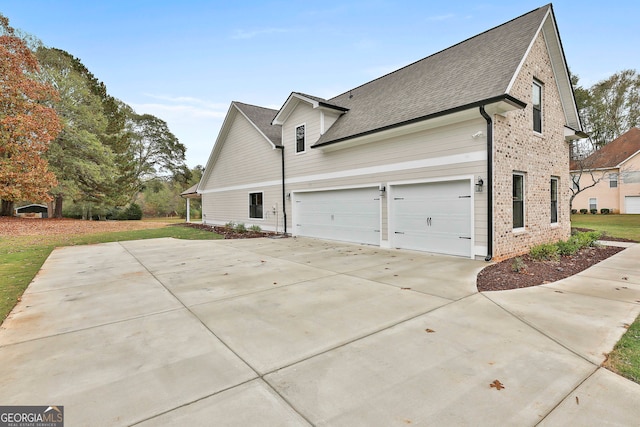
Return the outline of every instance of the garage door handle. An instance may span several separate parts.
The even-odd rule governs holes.
[[[469,195],[462,195],[464,196],[459,196],[459,198],[471,198],[471,196]]]
[[[466,239],[471,240],[471,237],[467,237],[459,236],[460,239]]]
[[[395,234],[406,234],[404,232],[400,232],[396,231]]]
[[[400,197],[394,197],[394,200],[404,200],[404,198]]]

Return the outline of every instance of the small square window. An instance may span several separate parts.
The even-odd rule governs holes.
[[[533,116],[533,129],[535,132],[542,133],[542,85],[534,81],[533,84],[532,98]]]
[[[249,193],[249,218],[256,219],[264,219],[263,214],[263,192],[257,192],[255,193]]]
[[[296,128],[296,153],[300,153],[305,151],[305,125],[301,125],[297,127]]]

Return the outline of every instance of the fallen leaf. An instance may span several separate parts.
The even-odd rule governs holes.
[[[273,285],[276,285],[277,283],[278,282],[273,282]]]
[[[229,275],[229,273],[225,273],[222,275],[226,275],[224,276]]]
[[[579,405],[579,400],[578,396],[575,397],[576,401],[576,404]]]
[[[487,363],[490,365],[494,365],[496,363],[492,361]]]
[[[564,293],[564,292],[557,290],[556,290],[553,292],[560,293]]]
[[[437,331],[428,328],[424,330],[428,333],[434,333]]]
[[[625,276],[625,277],[620,278],[623,280],[628,280],[628,277]]]
[[[497,379],[489,385],[491,388],[495,388],[496,390],[500,390],[504,388],[505,388],[503,384],[498,380]]]
[[[409,287],[402,287],[401,290],[411,290],[411,288]]]
[[[630,325],[626,323],[622,326],[626,329],[629,329],[630,327]]]

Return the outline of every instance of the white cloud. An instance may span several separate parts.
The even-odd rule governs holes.
[[[429,21],[439,21],[437,22],[449,20],[454,18],[456,16],[455,15],[450,13],[448,14],[432,16],[431,16],[426,19]]]

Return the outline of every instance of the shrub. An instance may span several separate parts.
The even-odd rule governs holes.
[[[561,241],[556,244],[558,251],[559,255],[564,256],[569,256],[575,254],[580,248],[580,246],[576,239],[572,236],[568,241]]]
[[[511,269],[512,267],[512,271],[519,273],[526,271],[527,266],[521,257],[515,257],[512,262]]]
[[[596,241],[600,239],[603,233],[598,231],[589,231],[591,232],[586,232],[575,234],[577,235],[572,236],[571,240],[574,240],[579,247],[580,248],[584,248],[588,247],[597,246]]]
[[[260,226],[258,225],[251,225],[249,229],[253,232],[261,232],[262,230]]]
[[[606,208],[604,208],[600,210],[600,213],[603,214],[608,214],[610,213],[610,209]]]
[[[559,256],[558,253],[558,249],[557,245],[550,243],[546,243],[544,244],[536,245],[530,249],[530,256],[535,260],[541,261],[544,260],[557,260]]]
[[[578,210],[576,209],[571,209],[571,214],[577,214],[578,212]]]
[[[590,209],[590,213],[593,214],[597,214],[597,209]]]
[[[588,210],[586,209],[580,209],[580,213],[583,214],[587,214]]]
[[[226,223],[224,227],[229,230],[234,230],[235,228],[235,223],[232,221],[230,221]]]
[[[244,223],[237,223],[235,227],[235,231],[239,233],[244,233],[248,230],[247,229]]]
[[[115,215],[115,219],[120,220],[138,220],[142,219],[143,213],[141,208],[137,203],[132,203],[127,209],[123,210],[117,210]],[[107,217],[108,219],[109,215],[108,213]]]

